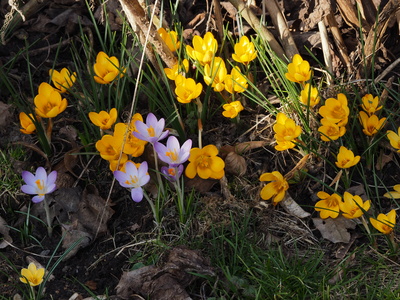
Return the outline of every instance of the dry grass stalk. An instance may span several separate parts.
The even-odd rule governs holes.
[[[328,34],[325,24],[323,20],[322,20],[318,23],[319,33],[320,31],[321,43],[323,52],[324,60],[328,70],[327,79],[328,86],[329,84],[330,86],[333,82],[332,73],[333,75],[333,70],[332,59],[329,47],[329,43]]]
[[[372,60],[375,56],[375,52],[382,47],[382,40],[383,38],[389,23],[394,19],[396,19],[396,12],[400,10],[400,4],[389,1],[385,6],[382,11],[379,15],[376,23],[369,31],[365,42],[364,51],[366,66],[361,66],[360,73],[362,74],[360,78],[368,78],[372,70]],[[368,73],[363,75],[364,70]]]
[[[361,25],[361,29],[365,32],[369,32],[371,28],[371,26],[361,15],[361,20],[359,20],[358,13],[356,6],[349,1],[347,0],[337,0],[337,5],[344,20],[348,25],[354,28],[360,28],[360,24]]]
[[[159,65],[153,52],[153,48],[158,53],[160,57],[169,68],[172,68],[177,62],[176,58],[157,32],[157,30],[153,24],[149,21],[147,16],[144,10],[137,0],[120,0],[123,9],[129,22],[134,29],[137,24],[139,28],[142,38],[148,36],[148,40],[149,44],[154,46],[145,45],[145,42],[141,39],[142,44],[146,50],[146,54],[149,59],[154,67],[160,72]]]
[[[325,16],[325,20],[330,29],[333,36],[334,42],[339,52],[339,56],[342,61],[346,66],[349,73],[350,75],[352,72],[353,68],[348,55],[348,51],[343,39],[342,35],[337,23],[334,15],[332,11],[331,11]]]
[[[270,17],[271,15],[272,22],[279,33],[279,38],[283,46],[286,56],[290,59],[296,54],[300,53],[299,52],[293,38],[291,34],[286,20],[283,14],[281,9],[276,1],[277,0],[273,0],[269,1],[264,1],[266,9],[268,10]]]

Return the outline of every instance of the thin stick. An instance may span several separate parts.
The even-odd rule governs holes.
[[[324,60],[328,70],[327,81],[328,85],[331,85],[333,81],[332,75],[333,73],[332,58],[330,53],[328,35],[326,27],[323,20],[322,20],[318,22],[318,26],[320,34],[322,47],[324,58]]]
[[[275,27],[279,33],[279,38],[283,46],[285,53],[288,58],[292,58],[294,55],[299,53],[298,49],[290,32],[288,27],[287,22],[283,14],[281,9],[276,1],[277,0],[271,0],[267,1],[264,1],[265,6],[268,11],[273,23]]]

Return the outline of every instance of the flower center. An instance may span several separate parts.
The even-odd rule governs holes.
[[[201,155],[197,158],[197,162],[200,167],[205,168],[209,168],[210,164],[209,162],[210,158],[210,157],[205,155]]]
[[[176,174],[175,168],[168,168],[168,173],[169,175],[174,177]]]
[[[44,188],[43,180],[38,179],[38,180],[35,181],[36,185],[37,185],[38,191],[42,192]],[[40,194],[38,195],[40,195],[44,194],[42,193]]]
[[[172,161],[176,161],[178,160],[178,156],[176,152],[177,151],[168,151],[167,153],[166,151],[166,156],[168,156]]]
[[[329,207],[335,207],[339,205],[339,204],[337,199],[333,197],[330,197],[326,199],[327,205]]]
[[[134,176],[130,175],[129,178],[130,179],[125,181],[125,182],[127,185],[136,186],[139,180],[140,179],[136,176]]]
[[[148,133],[150,137],[155,137],[155,131],[153,127],[151,125],[147,130]]]

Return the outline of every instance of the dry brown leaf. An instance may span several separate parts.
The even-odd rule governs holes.
[[[9,234],[9,228],[5,220],[0,216],[0,239],[1,237],[0,245],[0,249],[2,249],[6,247],[13,242],[13,241]]]
[[[4,103],[5,102],[0,101],[0,130],[7,126],[11,123],[12,115],[10,111],[10,110],[12,106]]]
[[[201,193],[205,193],[210,191],[215,184],[219,182],[218,180],[212,179],[203,179],[197,176],[192,179],[187,179],[185,182],[185,189],[189,191],[194,188],[197,191]]]
[[[293,216],[300,218],[305,218],[310,216],[310,213],[307,212],[302,209],[293,199],[289,194],[290,193],[286,193],[285,196],[285,198],[279,203],[281,207],[283,207],[287,213],[288,213]]]
[[[221,147],[220,152],[220,156],[224,159],[230,152],[234,152],[240,155],[251,150],[265,146],[268,143],[264,141],[248,141],[250,142],[246,142],[240,143],[234,146],[230,145],[226,145]]]
[[[225,170],[227,173],[232,174],[237,176],[241,176],[245,174],[246,173],[247,165],[246,161],[243,156],[237,154],[237,153],[233,152],[229,152],[225,159]]]
[[[137,293],[149,299],[156,300],[187,300],[191,299],[185,288],[195,280],[196,276],[189,273],[193,272],[210,276],[216,276],[213,270],[210,266],[209,261],[202,256],[198,251],[187,249],[183,247],[175,247],[169,253],[166,262],[161,267],[151,266],[146,266],[123,274],[116,288],[117,296],[123,299],[130,299],[132,294]]]
[[[98,195],[97,189],[93,186],[88,186],[82,193],[79,188],[63,188],[56,191],[52,194],[50,199],[57,204],[53,205],[57,219],[61,223],[64,236],[62,247],[66,249],[76,242],[78,242],[77,246],[67,255],[65,259],[69,258],[76,254],[78,250],[89,245],[98,235],[103,235],[108,232],[107,223],[114,212],[111,208],[109,203]]]
[[[334,243],[349,243],[351,236],[347,229],[355,229],[356,224],[353,220],[349,219],[340,216],[334,219],[330,218],[325,219],[315,218],[312,219],[315,226],[321,233],[322,237]]]

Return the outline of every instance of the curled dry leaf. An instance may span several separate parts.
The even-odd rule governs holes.
[[[6,247],[13,242],[13,241],[9,234],[9,228],[6,221],[0,216],[0,249],[2,249]]]
[[[229,152],[226,157],[225,160],[225,171],[230,174],[236,175],[237,176],[241,176],[245,174],[246,173],[247,165],[246,161],[243,156],[237,154],[237,153],[233,152]]]
[[[350,243],[351,236],[347,229],[355,229],[356,224],[353,220],[349,219],[340,216],[334,219],[330,218],[325,219],[315,218],[312,219],[315,226],[321,233],[322,237],[334,243]]]
[[[220,156],[224,159],[230,152],[234,152],[240,155],[254,149],[262,147],[267,144],[265,141],[248,141],[250,142],[246,142],[240,143],[234,146],[230,145],[226,145],[221,147],[220,152]]]
[[[89,245],[98,235],[103,235],[108,232],[107,223],[114,212],[111,208],[109,203],[98,195],[97,189],[93,186],[88,186],[82,193],[79,188],[65,188],[57,190],[52,197],[55,203],[57,219],[61,222],[63,232],[65,235],[63,242],[63,248],[67,249],[76,242],[78,242],[77,246],[69,252],[65,259],[69,258],[76,254],[78,250]]]
[[[300,218],[305,218],[311,215],[307,212],[302,209],[294,200],[289,194],[290,193],[286,193],[284,199],[280,202],[280,206],[284,208],[286,212],[293,216]]]
[[[169,253],[166,262],[161,266],[146,266],[132,271],[124,272],[116,288],[117,296],[123,299],[130,299],[131,295],[136,293],[141,295],[146,298],[154,300],[187,300],[191,299],[185,288],[194,281],[196,277],[190,273],[197,273],[210,276],[216,276],[213,270],[210,266],[209,261],[202,256],[198,251],[188,249],[181,247],[175,247]]]

